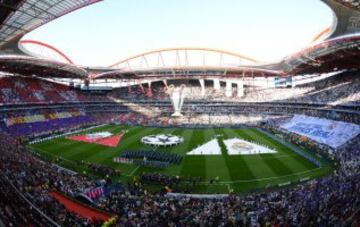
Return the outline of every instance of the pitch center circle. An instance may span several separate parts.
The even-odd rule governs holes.
[[[151,135],[143,137],[141,140],[142,143],[147,145],[156,146],[175,146],[180,144],[184,141],[183,137],[178,136],[170,134],[159,134],[157,135]]]

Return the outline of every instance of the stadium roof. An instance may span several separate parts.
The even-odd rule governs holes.
[[[40,26],[73,11],[94,3],[101,1],[102,0],[2,0],[0,3],[0,46],[1,46],[14,39],[18,38]]]
[[[27,57],[18,47],[18,43],[22,36],[38,27],[73,11],[97,2],[102,0],[0,0],[0,50],[3,50],[0,56],[0,70],[15,74],[32,75],[47,77],[78,77],[83,78],[87,76],[87,71],[72,64],[65,64],[45,59],[31,57]]]
[[[329,39],[313,45],[284,59],[282,62],[271,65],[260,67],[275,70],[282,70],[286,72],[290,75],[303,74],[309,74],[335,71],[337,70],[359,68],[358,60],[360,57],[360,34],[355,34],[353,35],[348,35],[341,37]]]
[[[54,61],[45,60],[33,57],[26,56],[12,55],[0,55],[0,71],[1,71],[16,75],[29,76],[47,77],[54,78],[52,77],[65,78],[86,78],[88,74],[86,70],[76,66],[69,64],[62,63]]]
[[[143,70],[136,70],[128,71],[118,70],[100,73],[93,75],[92,79],[99,79],[112,78],[133,80],[134,79],[154,79],[158,78],[165,79],[172,79],[189,78],[193,79],[207,77],[205,78],[216,77],[236,78],[243,77],[253,77],[280,76],[286,76],[283,72],[264,69],[259,68],[245,67],[214,67],[208,66],[204,67],[198,66],[190,66],[192,67],[180,66],[182,67],[160,68],[155,68]]]
[[[322,0],[333,10],[335,23],[314,39],[318,42],[303,50],[286,58],[282,62],[269,65],[263,65],[251,58],[224,51],[202,48],[176,48],[159,50],[145,53],[125,59],[102,71],[97,69],[95,74],[91,69],[84,69],[71,64],[58,62],[34,57],[24,57],[25,53],[19,49],[19,41],[22,36],[40,26],[73,11],[102,0],[0,0],[0,55],[8,54],[0,58],[0,70],[5,70],[10,73],[43,76],[59,76],[70,78],[84,78],[90,75],[94,78],[134,78],[174,76],[184,73],[184,75],[230,75],[255,76],[278,75],[283,76],[304,73],[326,72],[344,68],[360,68],[354,58],[358,59],[360,54],[360,12],[359,0]],[[211,52],[219,56],[219,64],[212,65],[202,64],[187,64],[189,51],[198,51]],[[148,58],[152,53],[159,60],[165,52],[173,51],[175,64],[169,66],[162,61],[162,65],[150,64]],[[230,56],[240,59],[239,64],[222,64],[223,56]],[[131,65],[136,61],[141,62],[143,69]],[[319,40],[324,34],[328,37],[323,41]],[[47,46],[60,53],[57,49],[49,45],[42,45]],[[64,59],[69,60],[64,54]]]

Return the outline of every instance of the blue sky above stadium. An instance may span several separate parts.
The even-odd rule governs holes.
[[[119,60],[146,51],[163,48],[188,46],[218,48],[249,56],[267,62],[276,61],[307,46],[316,35],[333,23],[333,16],[331,10],[319,0],[215,0],[107,0],[72,13],[54,21],[28,34],[25,38],[46,42],[60,49],[73,59],[76,64],[94,66],[106,66]]]

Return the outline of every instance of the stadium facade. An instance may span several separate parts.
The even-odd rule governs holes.
[[[24,56],[31,57],[28,61],[35,65],[33,61],[51,68],[61,69],[59,62],[46,61],[42,58],[33,58],[23,45],[27,43],[32,43],[53,50],[63,58],[59,61],[66,64],[67,68],[63,66],[71,77],[80,78],[89,77],[94,78],[98,77],[105,78],[123,78],[127,76],[134,76],[159,75],[160,80],[165,75],[182,74],[177,72],[181,71],[187,75],[212,75],[215,71],[229,77],[288,76],[301,74],[322,73],[358,67],[351,59],[357,56],[358,51],[358,38],[356,34],[360,32],[358,9],[350,3],[332,0],[323,0],[333,11],[333,25],[320,34],[312,45],[299,52],[289,56],[277,63],[265,65],[249,57],[214,49],[191,47],[182,47],[170,49],[156,50],[124,59],[107,67],[103,70],[80,67],[73,65],[69,57],[49,44],[45,44],[37,41],[20,40],[24,35],[40,26],[66,14],[100,1],[74,1],[64,2],[60,4],[37,1],[11,1],[2,3],[3,18],[0,45],[3,65],[7,65],[7,58],[19,61],[19,65],[25,64]],[[202,62],[192,64],[191,57],[197,54],[205,56]],[[224,58],[228,55],[239,58],[228,64]],[[5,70],[11,73],[18,73],[15,68],[22,68],[9,66]],[[166,54],[172,55],[169,62],[163,62]],[[157,64],[148,63],[153,58],[160,58]],[[135,62],[135,68],[129,67]],[[140,68],[139,61],[144,61]],[[211,56],[213,52],[216,56]],[[21,73],[26,75],[26,71]],[[45,75],[36,75],[42,77]]]

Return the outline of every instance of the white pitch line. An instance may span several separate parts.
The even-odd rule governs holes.
[[[230,185],[240,183],[248,183],[262,181],[271,180],[275,180],[293,176],[297,176],[318,171],[322,169],[323,168],[317,168],[313,169],[296,173],[292,174],[285,175],[281,176],[274,177],[260,178],[248,180],[244,180],[226,181],[221,181],[216,184],[223,185]],[[200,185],[210,185],[209,181],[203,181],[196,184]]]
[[[141,166],[137,166],[129,175],[126,176],[133,176],[133,175],[140,167]]]

